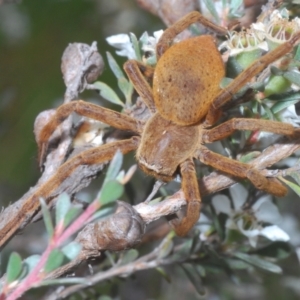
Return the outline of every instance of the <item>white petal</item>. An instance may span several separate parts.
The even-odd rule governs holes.
[[[237,184],[231,187],[230,187],[229,191],[232,197],[233,202],[235,210],[237,210],[241,209],[247,198],[248,192],[241,184]]]
[[[162,35],[164,31],[165,30],[160,30],[153,32],[153,34],[154,38],[155,36],[156,42],[160,39],[160,38]]]
[[[268,226],[263,228],[260,232],[260,235],[264,236],[270,240],[275,241],[285,241],[283,242],[289,241],[290,238],[287,233],[282,230],[282,229],[275,225],[271,225],[273,226]]]
[[[276,205],[271,201],[272,197],[268,195],[265,196],[260,198],[253,206],[254,213],[256,217],[259,221],[261,221],[273,224],[279,224],[281,221],[281,216],[278,209]]]
[[[118,34],[106,38],[107,43],[114,47],[119,48],[124,44],[130,43],[130,39],[128,35],[129,34]]]
[[[230,215],[231,211],[230,201],[229,198],[224,195],[219,194],[212,197],[212,203],[215,209],[218,214],[222,212],[228,215]]]

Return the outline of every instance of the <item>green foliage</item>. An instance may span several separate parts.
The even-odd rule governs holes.
[[[62,193],[58,198],[56,205],[56,215],[55,213],[56,219],[56,224],[58,224],[61,222],[63,222],[67,214],[71,207],[71,203],[69,195],[65,193]]]
[[[18,279],[19,275],[21,274],[22,268],[22,261],[21,257],[18,253],[14,252],[12,252],[9,258],[6,271],[6,279],[7,283],[10,283]]]
[[[65,259],[65,255],[64,254],[61,250],[57,249],[53,249],[49,255],[49,256],[45,265],[44,269],[45,273],[49,273],[62,265]]]
[[[41,209],[42,211],[43,217],[47,232],[50,238],[53,236],[54,228],[50,212],[48,208],[46,203],[45,203],[44,199],[40,198]]]

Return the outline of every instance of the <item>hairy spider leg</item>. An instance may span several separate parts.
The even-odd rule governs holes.
[[[73,101],[62,105],[57,109],[55,114],[40,132],[38,140],[38,147],[39,151],[38,158],[40,168],[44,162],[46,155],[47,155],[49,139],[51,135],[60,123],[61,124],[71,113],[75,112],[80,115],[88,117],[92,119],[100,121],[113,127],[119,129],[132,131],[136,133],[141,133],[141,125],[138,121],[131,117],[109,109],[87,102],[80,100],[76,101]]]
[[[124,65],[123,67],[128,77],[132,83],[135,89],[142,99],[153,115],[156,111],[153,95],[152,90],[152,89],[147,80],[146,79],[150,80],[152,81],[154,70],[154,69],[135,60],[128,60]]]
[[[300,31],[297,31],[289,41],[287,41],[268,53],[259,58],[255,61],[234,79],[229,85],[222,89],[212,102],[204,123],[203,122],[204,127],[209,127],[216,123],[221,114],[221,108],[231,100],[232,96],[236,93],[247,83],[255,76],[257,75],[269,65],[291,51],[298,42],[300,38]]]
[[[255,187],[268,193],[279,197],[283,197],[287,193],[287,189],[275,178],[267,178],[260,173],[260,171],[252,167],[251,165],[234,160],[213,152],[206,148],[202,144],[196,152],[196,156],[201,162],[214,168],[225,173],[236,177],[245,179],[249,179]]]
[[[185,236],[198,220],[200,216],[201,202],[201,198],[194,163],[192,157],[180,164],[180,171],[182,179],[182,189],[184,193],[187,202],[187,206],[185,216],[181,219],[173,219],[171,222],[177,235],[181,236]]]
[[[175,37],[180,33],[186,29],[191,25],[198,22],[210,30],[222,35],[226,35],[228,31],[226,28],[217,25],[213,23],[206,18],[200,13],[196,11],[193,11],[182,18],[165,30],[163,34],[159,40],[157,44],[156,49],[157,61],[171,45]]]
[[[53,176],[48,180],[30,197],[23,204],[13,222],[7,223],[0,231],[0,249],[13,236],[16,231],[20,229],[20,224],[22,224],[25,219],[32,219],[35,214],[38,210],[40,206],[39,198],[44,198],[48,204],[53,198],[59,196],[52,193],[65,181],[65,180],[71,176],[78,166],[83,165],[91,165],[103,163],[112,159],[115,154],[118,150],[125,154],[137,149],[140,140],[139,137],[133,137],[130,139],[117,141],[87,150],[70,159],[60,166]]]

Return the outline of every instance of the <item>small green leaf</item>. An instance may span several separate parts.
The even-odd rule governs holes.
[[[23,265],[24,265],[22,273],[20,277],[21,278],[23,279],[24,278],[34,269],[40,260],[41,256],[39,255],[32,255],[28,257],[23,261]]]
[[[240,270],[249,269],[249,264],[244,261],[239,259],[235,259],[227,258],[226,261],[228,265],[229,265],[231,269]]]
[[[267,97],[273,94],[277,94],[285,92],[290,86],[291,85],[290,81],[283,76],[271,75],[269,80],[265,87],[264,95]]]
[[[220,24],[220,20],[219,16],[215,7],[215,4],[213,0],[203,0],[204,3],[207,8],[211,14],[214,18],[217,24]]]
[[[297,71],[291,70],[293,71],[289,71],[285,72],[283,76],[291,82],[298,86],[299,88],[300,86],[300,73]]]
[[[290,106],[295,104],[299,102],[299,97],[298,99],[289,101],[279,101],[274,104],[271,108],[272,112],[275,114]]]
[[[139,252],[135,249],[131,249],[127,251],[126,251],[123,257],[122,256],[122,260],[121,264],[124,265],[130,263],[136,259],[139,255]]]
[[[289,176],[290,176],[295,180],[298,185],[300,185],[300,175],[298,171],[293,171],[285,173]]]
[[[64,225],[65,229],[68,225],[70,225],[73,220],[82,212],[82,209],[78,207],[72,206],[66,214],[64,218]]]
[[[120,78],[125,78],[124,74],[123,72],[114,58],[110,53],[111,52],[106,52],[109,65],[112,71],[118,80]]]
[[[136,57],[138,61],[142,61],[142,59],[139,43],[136,37],[133,33],[130,33],[130,37],[134,51],[135,51]]]
[[[263,103],[262,104],[263,109],[264,107],[265,113],[265,114],[268,120],[274,120],[275,118],[273,111],[266,105]]]
[[[101,96],[112,103],[119,105],[123,107],[125,106],[124,104],[113,90],[106,84],[102,82],[98,81],[93,84],[97,90],[98,88]]]
[[[100,192],[100,197],[98,197],[99,200],[101,204],[101,206],[106,205],[118,199],[123,193],[124,189],[123,185],[119,182],[115,180],[110,180],[104,184]]]
[[[159,267],[155,268],[164,279],[169,283],[171,283],[171,279],[170,277],[162,267]]]
[[[243,0],[231,0],[230,2],[230,6],[229,6],[232,11],[231,13],[233,13],[233,14],[239,9],[243,2]]]
[[[233,80],[232,78],[225,77],[221,80],[220,87],[223,88],[224,88],[230,84]]]
[[[44,221],[47,232],[50,238],[51,238],[53,234],[54,228],[52,221],[51,215],[46,203],[45,202],[43,198],[40,198],[41,209],[43,216]]]
[[[111,180],[115,180],[119,173],[121,169],[123,161],[123,157],[122,153],[118,150],[111,161],[107,170],[105,178],[104,183]]]
[[[294,60],[300,61],[300,46],[298,45],[294,58]],[[300,0],[299,3],[300,5]]]
[[[58,268],[63,264],[65,257],[63,253],[58,249],[54,249],[49,255],[49,256],[45,265],[44,270],[47,274],[48,273]]]
[[[269,97],[264,99],[264,101],[268,100],[275,101],[282,101],[286,102],[287,101],[291,101],[291,103],[296,100],[300,101],[299,100],[300,96],[300,92],[286,92],[286,93],[270,95]]]
[[[71,206],[71,203],[69,195],[66,193],[64,193],[59,196],[59,197],[56,204],[56,224],[58,224],[63,221],[65,217]]]
[[[234,256],[250,264],[260,268],[274,273],[278,273],[278,274],[282,272],[282,270],[279,266],[272,263],[255,255],[249,255],[245,253],[237,252],[233,253]]]
[[[118,81],[118,85],[120,89],[124,95],[126,100],[126,104],[128,107],[131,103],[131,99],[133,91],[133,86],[131,82],[130,82],[125,78],[119,78]]]
[[[287,180],[280,176],[280,177],[277,178],[279,179],[285,183],[287,185],[299,196],[300,196],[300,186],[299,186],[296,184]]]
[[[9,284],[10,283],[18,279],[19,275],[21,274],[22,268],[22,259],[20,255],[16,252],[12,252],[10,255],[7,266],[6,273],[6,280]]]
[[[201,276],[200,277],[198,273],[191,264],[183,264],[181,265],[180,265],[186,275],[193,285],[200,296],[204,296],[206,293],[205,288],[204,288]]]
[[[62,248],[61,250],[63,253],[70,261],[76,258],[80,252],[82,248],[81,244],[78,243],[74,241],[72,242],[71,242]]]

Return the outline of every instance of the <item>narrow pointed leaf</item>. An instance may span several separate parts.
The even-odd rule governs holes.
[[[136,37],[133,33],[130,33],[130,37],[134,51],[135,51],[136,57],[138,61],[142,61],[141,51],[140,50],[139,43]]]
[[[45,225],[47,232],[50,238],[52,237],[54,231],[54,227],[52,221],[51,215],[46,203],[45,203],[44,199],[40,198],[41,208]]]
[[[123,107],[125,106],[116,93],[114,92],[112,88],[111,88],[106,84],[102,82],[98,81],[93,84],[97,90],[98,88],[101,96],[105,99],[112,103],[119,105]]]
[[[291,176],[296,182],[299,186],[300,184],[300,176],[299,172],[295,171],[291,172],[287,172],[289,173],[287,175]]]
[[[300,87],[300,73],[296,71],[292,70],[294,71],[288,71],[284,73],[284,77],[299,87]]]
[[[250,264],[260,268],[274,273],[278,273],[278,274],[282,272],[282,270],[279,266],[272,263],[255,255],[247,255],[249,254],[239,252],[235,252],[233,255],[238,258]]]
[[[162,267],[157,267],[156,269],[161,276],[169,283],[171,283],[171,278]]]
[[[290,106],[295,104],[299,102],[299,97],[298,99],[287,101],[279,101],[274,104],[271,109],[271,111],[275,114]]]
[[[110,53],[111,52],[106,52],[109,65],[112,71],[116,77],[117,79],[124,78],[125,78],[125,76],[123,72],[114,58]]]
[[[180,265],[186,275],[193,285],[200,296],[204,296],[206,292],[202,282],[202,278],[199,276],[198,272],[194,269],[192,265],[188,264],[184,264]]]
[[[111,180],[115,180],[119,173],[120,172],[123,161],[123,157],[122,153],[118,150],[115,154],[109,165],[108,169],[106,174],[104,183]]]
[[[284,177],[279,177],[279,179],[285,183],[287,185],[299,196],[300,196],[300,186],[283,178]]]
[[[219,16],[215,7],[215,4],[213,0],[203,0],[204,3],[211,14],[214,18],[216,22],[216,23],[220,24],[220,20]]]
[[[56,204],[56,215],[55,213],[56,219],[56,224],[58,224],[63,221],[65,217],[71,206],[71,203],[69,195],[66,193],[64,193],[59,196],[59,197]]]

